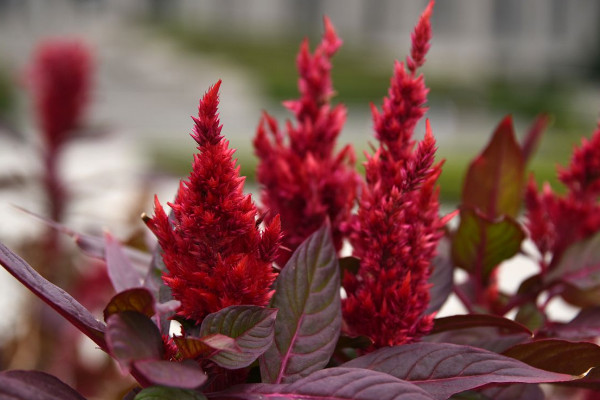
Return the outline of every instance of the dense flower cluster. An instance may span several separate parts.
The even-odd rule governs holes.
[[[232,305],[248,304],[261,305],[267,304],[271,295],[271,285],[275,277],[272,266],[280,242],[280,224],[278,216],[273,217],[262,233],[257,226],[257,210],[250,196],[243,194],[244,178],[239,176],[239,169],[232,158],[234,151],[228,148],[229,143],[221,135],[221,127],[217,113],[219,82],[206,93],[201,101],[192,136],[198,144],[199,154],[195,155],[191,174],[188,179],[180,184],[179,192],[173,204],[169,203],[173,214],[169,217],[155,198],[155,216],[146,223],[157,237],[163,253],[163,259],[169,273],[162,278],[172,290],[173,297],[181,302],[180,315],[198,323],[208,314]]]
[[[575,149],[568,168],[559,169],[559,178],[568,190],[565,196],[560,196],[553,192],[549,185],[545,184],[540,193],[535,182],[532,178],[526,188],[527,227],[534,242],[542,255],[541,264],[543,269],[552,268],[547,263],[547,257],[552,255],[552,259],[557,261],[568,246],[597,232],[600,228],[600,207],[598,203],[600,192],[600,127],[598,127],[589,141],[583,138],[581,147]]]
[[[396,63],[390,89],[381,113],[373,107],[374,126],[380,145],[374,155],[368,157],[366,164],[366,180],[359,203],[359,210],[349,227],[354,256],[360,259],[360,268],[356,275],[346,273],[343,283],[348,298],[342,303],[347,333],[368,336],[373,340],[375,348],[413,342],[431,329],[433,316],[424,314],[429,302],[428,279],[437,244],[441,236],[442,223],[438,215],[439,206],[436,182],[441,170],[440,165],[434,165],[436,145],[428,122],[424,139],[416,148],[412,137],[415,126],[424,114],[427,91],[422,76],[416,76],[416,70],[423,62],[431,35],[430,21],[432,2],[422,15],[412,37],[412,49],[408,73],[402,63]]]
[[[330,99],[334,93],[331,80],[331,58],[341,45],[341,41],[336,34],[329,20],[325,18],[325,31],[322,41],[313,54],[309,52],[308,40],[303,40],[297,59],[297,64],[300,76],[299,83],[300,99],[284,102],[285,106],[295,114],[296,126],[289,121],[286,125],[287,142],[274,119],[265,113],[259,125],[254,143],[256,153],[260,160],[257,172],[257,180],[262,186],[262,201],[269,221],[275,213],[280,214],[284,233],[283,246],[290,250],[281,254],[277,261],[282,267],[297,247],[327,219],[331,221],[334,240],[337,249],[341,249],[343,236],[339,225],[348,220],[355,200],[358,178],[354,170],[355,158],[351,146],[347,146],[338,153],[334,154],[335,144],[346,118],[346,110],[343,105],[331,106]]]
[[[79,124],[88,100],[91,81],[91,75],[92,61],[90,52],[83,43],[73,40],[60,40],[49,40],[40,44],[35,53],[30,72],[31,86],[37,113],[38,120],[49,148],[54,149],[61,145],[72,131]]]

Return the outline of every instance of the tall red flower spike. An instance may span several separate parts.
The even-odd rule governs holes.
[[[198,144],[199,154],[195,155],[191,173],[187,181],[182,181],[174,203],[168,203],[172,210],[172,217],[168,216],[155,198],[155,216],[146,222],[157,238],[163,253],[163,259],[169,273],[162,278],[171,289],[174,297],[181,302],[180,315],[199,324],[207,314],[229,306],[245,304],[266,305],[271,297],[271,286],[275,276],[272,266],[280,242],[280,225],[278,216],[273,217],[262,233],[257,226],[257,210],[250,196],[243,193],[244,178],[239,176],[239,169],[232,158],[234,150],[228,148],[229,143],[221,135],[221,127],[217,112],[220,81],[209,89],[200,102],[198,114],[192,136]]]
[[[342,223],[348,221],[355,199],[358,177],[354,170],[355,158],[352,146],[347,146],[338,153],[334,154],[335,144],[346,118],[346,109],[342,105],[330,106],[330,99],[334,93],[331,80],[331,58],[342,44],[329,20],[324,18],[325,30],[322,41],[312,55],[309,50],[308,40],[303,41],[297,59],[297,64],[300,76],[299,83],[300,99],[284,102],[285,106],[294,113],[296,120],[295,126],[290,121],[286,125],[287,142],[274,118],[265,113],[259,125],[254,142],[255,151],[260,160],[257,171],[257,180],[262,186],[261,198],[265,209],[269,211],[265,216],[268,221],[272,218],[271,212],[280,214],[284,234],[283,245],[290,251],[282,252],[277,261],[282,268],[295,249],[327,220],[331,221],[333,238],[337,249],[341,249],[343,236],[340,227]]]
[[[432,329],[433,315],[423,315],[429,303],[428,278],[443,224],[438,214],[439,210],[437,180],[441,172],[441,164],[434,165],[436,146],[428,120],[425,138],[416,147],[412,138],[415,125],[424,114],[427,91],[422,76],[416,76],[416,68],[422,64],[431,36],[430,17],[433,5],[432,1],[423,14],[412,36],[413,45],[411,71],[407,72],[402,63],[396,63],[390,89],[380,114],[373,106],[374,126],[380,146],[373,156],[367,155],[366,180],[359,203],[358,213],[349,227],[353,255],[361,260],[357,275],[346,273],[343,282],[348,297],[342,302],[347,334],[366,335],[373,341],[373,348],[411,343]]]
[[[547,261],[549,254],[556,263],[567,247],[579,240],[589,237],[600,229],[600,208],[598,201],[600,194],[600,125],[593,134],[590,140],[583,139],[581,147],[575,149],[569,165],[565,168],[559,168],[559,178],[568,190],[565,196],[560,196],[554,193],[548,184],[544,186],[542,192],[538,192],[535,182],[532,178],[527,188],[525,197],[527,225],[530,235],[542,255],[541,262],[542,270],[552,267],[552,260],[548,266]]]
[[[89,98],[91,79],[92,58],[89,49],[82,43],[75,40],[54,39],[43,42],[36,49],[30,71],[31,89],[33,93],[37,114],[38,121],[48,146],[52,151],[60,146],[68,137],[71,132],[79,124]]]
[[[71,136],[74,130],[80,123],[86,106],[88,102],[91,80],[92,58],[91,53],[83,43],[76,40],[54,39],[41,43],[34,52],[33,59],[28,71],[29,84],[36,110],[36,115],[43,137],[44,143],[42,156],[44,164],[43,182],[48,199],[49,217],[57,222],[62,219],[68,195],[58,172],[59,155],[64,144]],[[53,249],[56,245],[53,235],[49,235],[48,247]]]

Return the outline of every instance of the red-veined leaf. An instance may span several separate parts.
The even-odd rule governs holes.
[[[161,360],[146,360],[142,361],[135,361],[133,364],[134,368],[145,378],[154,385],[161,385],[187,389],[194,389],[199,387],[207,381],[207,377],[202,369],[194,362],[176,362]]]
[[[499,353],[517,344],[525,342],[531,339],[531,335],[527,333],[505,333],[502,328],[494,327],[472,327],[462,329],[450,330],[435,334],[431,334],[422,338],[423,341],[434,343],[450,343],[475,347]]]
[[[550,121],[550,115],[543,113],[538,115],[528,130],[527,134],[525,136],[521,146],[522,153],[525,163],[527,163],[537,148],[541,138],[547,127]]]
[[[473,274],[481,276],[484,283],[498,264],[517,254],[526,235],[518,222],[509,216],[505,216],[493,221],[482,216],[472,209],[468,208],[461,209],[459,226],[452,236],[452,256],[455,264]]]
[[[544,339],[516,345],[505,351],[504,355],[517,359],[529,365],[542,369],[555,372],[574,375],[581,375],[586,373],[592,368],[600,366],[600,346],[589,342],[572,342],[564,340],[554,339]]]
[[[462,196],[462,205],[468,207],[479,210],[484,215],[492,219],[505,215],[517,217],[521,204],[524,185],[524,173],[525,165],[521,148],[515,138],[512,118],[508,115],[497,127],[491,140],[481,154],[474,159],[470,165],[464,182]]]
[[[430,334],[436,334],[446,331],[478,327],[495,327],[500,328],[506,332],[515,333],[525,333],[533,337],[533,333],[525,326],[512,320],[500,316],[485,314],[466,314],[464,315],[457,315],[434,319],[434,326]]]
[[[592,339],[600,336],[600,307],[594,307],[581,310],[577,316],[569,322],[565,324],[555,324],[543,330],[543,334],[550,337],[555,337],[568,340],[581,340]]]
[[[343,367],[364,368],[387,373],[395,377],[412,382],[429,392],[436,399],[446,399],[452,395],[467,390],[477,388],[490,383],[532,383],[569,381],[575,378],[570,375],[551,372],[535,368],[515,359],[485,350],[472,347],[449,344],[425,343],[417,343],[394,347],[383,348],[369,354],[350,361],[342,365]]]
[[[140,360],[156,360],[161,359],[164,351],[164,347],[161,335],[157,327],[147,316],[135,311],[124,311],[117,314],[114,314],[109,317],[107,323],[106,338],[110,355],[117,360],[123,371],[129,371],[132,362]]]
[[[69,386],[57,378],[44,372],[36,371],[28,371],[14,370],[8,371],[0,372],[0,398],[10,400],[84,400],[86,399]]]
[[[331,238],[329,225],[326,224],[305,240],[297,249],[279,275],[275,283],[275,292],[271,301],[271,307],[279,309],[275,323],[275,335],[273,343],[260,359],[261,376],[264,382],[273,383],[292,382],[324,367],[328,362],[335,348],[341,327],[340,277],[335,248]]]
[[[155,301],[150,291],[144,288],[136,288],[124,291],[117,294],[110,300],[103,313],[105,321],[107,320],[110,315],[125,311],[136,311],[145,315],[148,317],[152,317],[155,313],[154,306]]]
[[[586,290],[595,288],[600,286],[600,232],[591,237],[577,242],[570,246],[562,255],[558,263],[545,275],[544,280],[548,283],[559,280],[569,283],[579,289]]]
[[[264,384],[242,385],[235,386],[223,392],[209,394],[209,398],[213,400],[229,400],[233,399],[256,400],[262,400],[270,398],[277,399],[299,400],[303,399],[320,400],[428,400],[434,399],[429,393],[413,384],[396,378],[388,374],[373,371],[339,367],[320,370],[292,383],[286,384]]]
[[[46,280],[21,258],[14,253],[0,242],[0,264],[17,279],[37,296],[54,309],[98,345],[102,349],[106,349],[106,343],[104,337],[105,325],[99,321],[84,307],[65,291]]]
[[[273,342],[274,326],[277,313],[276,309],[255,306],[243,305],[241,306],[231,306],[205,317],[201,326],[200,333],[201,337],[217,333],[225,335],[234,339],[238,350],[234,352],[222,351],[213,355],[210,359],[226,369],[237,369],[249,366],[253,362],[269,348]]]

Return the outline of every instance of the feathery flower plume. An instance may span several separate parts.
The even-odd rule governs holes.
[[[174,297],[181,302],[180,315],[199,324],[206,315],[232,305],[250,304],[259,305],[267,304],[272,293],[271,286],[275,276],[272,266],[280,241],[280,225],[278,216],[273,217],[262,233],[257,226],[257,210],[250,196],[243,193],[244,178],[239,176],[239,169],[232,158],[234,150],[228,148],[229,143],[221,135],[221,127],[217,111],[220,80],[202,98],[192,135],[198,145],[189,179],[181,183],[174,203],[168,203],[172,210],[172,217],[168,216],[155,197],[155,216],[145,222],[157,237],[163,253],[163,259],[169,273],[162,278],[171,289]]]
[[[415,125],[424,114],[427,90],[422,76],[415,76],[416,68],[422,64],[431,37],[430,18],[433,1],[423,14],[412,36],[413,48],[411,54],[413,61],[411,73],[406,73],[403,63],[396,63],[388,97],[384,99],[382,114],[373,107],[374,126],[380,145],[374,155],[367,155],[366,170],[366,183],[359,202],[358,214],[349,226],[353,255],[360,259],[360,267],[356,275],[346,273],[343,282],[347,297],[343,302],[343,312],[348,334],[370,336],[375,348],[413,342],[432,328],[433,315],[423,315],[429,303],[428,280],[433,259],[443,224],[438,214],[439,210],[437,180],[441,172],[441,164],[434,165],[436,146],[429,122],[426,123],[426,135],[416,148],[412,138]]]
[[[44,140],[43,155],[44,167],[43,182],[48,198],[49,217],[55,221],[60,221],[63,215],[67,198],[67,194],[58,172],[59,155],[63,145],[70,137],[74,130],[80,123],[88,101],[91,82],[92,58],[90,51],[84,44],[76,40],[54,39],[43,42],[36,48],[31,65],[28,71],[29,84],[36,110],[36,115]],[[50,247],[56,246],[51,242]]]
[[[92,58],[90,52],[84,44],[75,40],[54,39],[43,42],[36,49],[30,71],[31,89],[33,93],[38,122],[42,130],[48,147],[53,150],[63,144],[73,130],[80,122],[88,100],[91,81]]]
[[[297,59],[300,99],[284,102],[285,106],[294,113],[296,120],[295,126],[290,121],[286,125],[287,142],[275,119],[265,113],[260,122],[254,142],[255,151],[260,160],[257,171],[257,179],[262,186],[261,198],[265,209],[280,215],[284,235],[283,246],[290,250],[281,253],[277,261],[280,266],[284,266],[294,250],[327,219],[331,220],[333,237],[337,249],[341,249],[343,236],[339,225],[348,220],[354,203],[358,178],[354,170],[355,158],[352,146],[347,146],[338,153],[334,154],[335,144],[346,118],[346,109],[343,105],[331,106],[330,99],[334,93],[331,80],[331,58],[342,43],[329,20],[324,18],[325,32],[319,45],[311,55],[307,39],[303,41]],[[266,213],[266,220],[272,219],[272,214]]]
[[[565,196],[560,196],[554,193],[547,183],[539,193],[533,177],[529,182],[525,195],[525,200],[527,221],[526,225],[533,241],[542,255],[541,265],[543,270],[547,268],[552,268],[552,262],[559,260],[562,253],[572,244],[579,240],[589,237],[600,229],[600,207],[597,202],[600,195],[600,125],[593,134],[590,140],[583,139],[580,147],[575,149],[569,165],[565,168],[559,168],[558,172],[559,178],[568,190]],[[553,261],[546,265],[546,258],[551,255]]]

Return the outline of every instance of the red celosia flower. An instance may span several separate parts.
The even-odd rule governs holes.
[[[285,106],[295,114],[296,126],[289,121],[286,126],[287,143],[275,120],[265,113],[259,125],[254,143],[256,153],[260,160],[257,172],[257,179],[262,186],[262,201],[266,210],[280,214],[284,234],[283,245],[290,251],[282,252],[277,261],[282,267],[300,243],[321,226],[327,218],[331,221],[333,238],[337,249],[341,249],[343,236],[339,226],[349,218],[354,202],[358,179],[354,169],[355,158],[352,146],[347,146],[335,156],[334,147],[346,117],[346,110],[342,105],[330,106],[330,99],[334,93],[330,76],[331,64],[330,60],[341,44],[329,20],[324,18],[325,32],[321,43],[311,56],[307,40],[303,40],[297,60],[300,77],[299,82],[300,99],[284,102]],[[270,219],[271,215],[267,213],[265,218]]]
[[[600,126],[594,133],[590,140],[583,139],[581,147],[574,150],[573,156],[568,167],[563,169],[559,169],[559,178],[569,190],[565,196],[559,196],[553,192],[548,184],[544,185],[542,192],[538,192],[535,182],[532,177],[526,190],[525,200],[527,212],[527,227],[531,237],[542,255],[541,264],[543,270],[552,267],[552,262],[558,261],[566,248],[577,241],[589,237],[600,229],[600,207],[597,202],[600,194]],[[547,256],[552,256],[552,261],[548,265]]]
[[[429,302],[428,280],[431,266],[443,224],[438,215],[439,207],[436,182],[441,170],[440,165],[434,166],[435,142],[428,122],[424,140],[415,149],[412,137],[415,125],[425,112],[424,105],[427,93],[422,76],[415,76],[416,68],[422,64],[431,34],[430,21],[432,2],[423,14],[412,37],[413,45],[412,56],[414,61],[411,73],[406,72],[403,64],[396,63],[390,89],[380,114],[373,106],[374,126],[381,146],[372,157],[367,155],[366,170],[366,182],[359,204],[358,214],[349,227],[354,256],[360,259],[360,268],[356,275],[346,274],[343,283],[348,296],[342,304],[347,333],[371,337],[375,348],[413,342],[431,329],[433,316],[424,314]]]
[[[90,52],[84,44],[75,40],[63,40],[55,39],[41,43],[36,50],[31,68],[31,87],[37,112],[37,117],[49,148],[54,149],[60,146],[79,123],[88,100],[91,80],[92,57]]]
[[[159,202],[155,198],[155,216],[146,223],[157,237],[163,253],[163,259],[169,273],[162,278],[172,290],[173,296],[182,303],[178,314],[199,323],[208,314],[229,306],[245,304],[266,305],[271,295],[271,285],[275,277],[272,267],[272,263],[279,245],[280,231],[279,217],[275,216],[261,234],[256,222],[257,210],[249,195],[243,195],[244,178],[239,176],[239,169],[232,158],[234,151],[228,148],[228,142],[221,135],[221,127],[217,114],[219,82],[206,93],[201,101],[192,136],[198,144],[199,153],[194,158],[192,171],[187,181],[181,183],[175,202],[169,205],[172,209],[172,216],[168,217]]]

